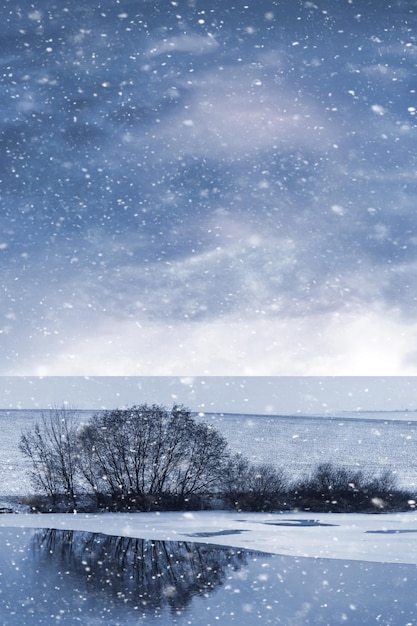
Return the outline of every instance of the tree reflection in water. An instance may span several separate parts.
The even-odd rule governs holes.
[[[50,573],[52,569],[76,591],[90,599],[94,596],[98,601],[102,597],[108,610],[115,603],[139,610],[143,613],[154,615],[168,607],[172,613],[182,611],[188,607],[193,597],[199,595],[207,595],[223,584],[230,570],[236,571],[247,564],[247,556],[243,550],[185,542],[155,541],[76,531],[48,529],[36,532],[33,538],[33,550],[41,576],[44,567]]]

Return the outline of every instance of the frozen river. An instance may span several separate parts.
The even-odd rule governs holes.
[[[0,618],[3,625],[84,624],[114,626],[119,625],[212,626],[219,624],[250,626],[257,624],[304,626],[319,624],[360,626],[364,624],[411,625],[416,623],[416,548],[413,538],[417,529],[416,513],[387,515],[327,514],[278,514],[274,515],[213,512],[192,513],[10,515],[0,516]]]

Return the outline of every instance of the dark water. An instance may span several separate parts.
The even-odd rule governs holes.
[[[0,620],[3,625],[97,624],[128,625],[132,624],[194,626],[276,624],[291,626],[314,624],[380,624],[397,626],[417,623],[417,604],[415,593],[417,571],[414,565],[404,565],[276,556],[237,549],[182,542],[151,541],[83,532],[49,530],[25,531],[5,528],[0,533]]]

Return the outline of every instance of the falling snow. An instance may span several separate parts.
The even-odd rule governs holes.
[[[358,3],[270,2],[226,6],[221,2],[201,3],[109,1],[90,7],[78,1],[69,3],[5,4],[1,11],[1,214],[2,288],[0,332],[4,374],[170,374],[174,373],[323,374],[348,373],[413,373],[417,372],[414,269],[416,256],[414,184],[415,178],[415,9],[405,3]]]
[[[368,623],[415,624],[417,609],[414,592],[417,555],[410,541],[417,528],[415,513],[389,515],[389,531],[385,515],[330,514],[312,515],[304,513],[277,515],[197,512],[192,514],[162,513],[80,515],[4,515],[0,517],[0,541],[2,592],[0,599],[0,613],[5,624],[35,624],[58,623],[73,624],[76,618],[87,624],[152,624],[156,623],[206,626],[218,623],[251,626],[255,620],[265,624],[359,624]]]

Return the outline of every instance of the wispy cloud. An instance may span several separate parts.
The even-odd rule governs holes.
[[[148,46],[147,54],[151,57],[178,52],[185,52],[195,54],[206,54],[214,51],[219,45],[214,36],[209,34],[205,35],[201,35],[196,33],[184,34],[180,36],[168,37],[156,40]]]
[[[273,150],[284,153],[289,151],[307,149],[315,153],[329,149],[332,144],[337,142],[339,135],[337,125],[329,123],[313,100],[307,97],[299,98],[289,85],[275,84],[266,79],[262,70],[240,64],[236,67],[206,72],[200,72],[186,80],[182,86],[187,92],[186,105],[160,121],[151,134],[151,143],[157,147],[154,153],[168,160],[186,157],[239,159],[252,158],[258,154],[261,158],[264,151]],[[137,138],[131,133],[130,140],[134,147],[143,143],[143,130],[139,128]]]

